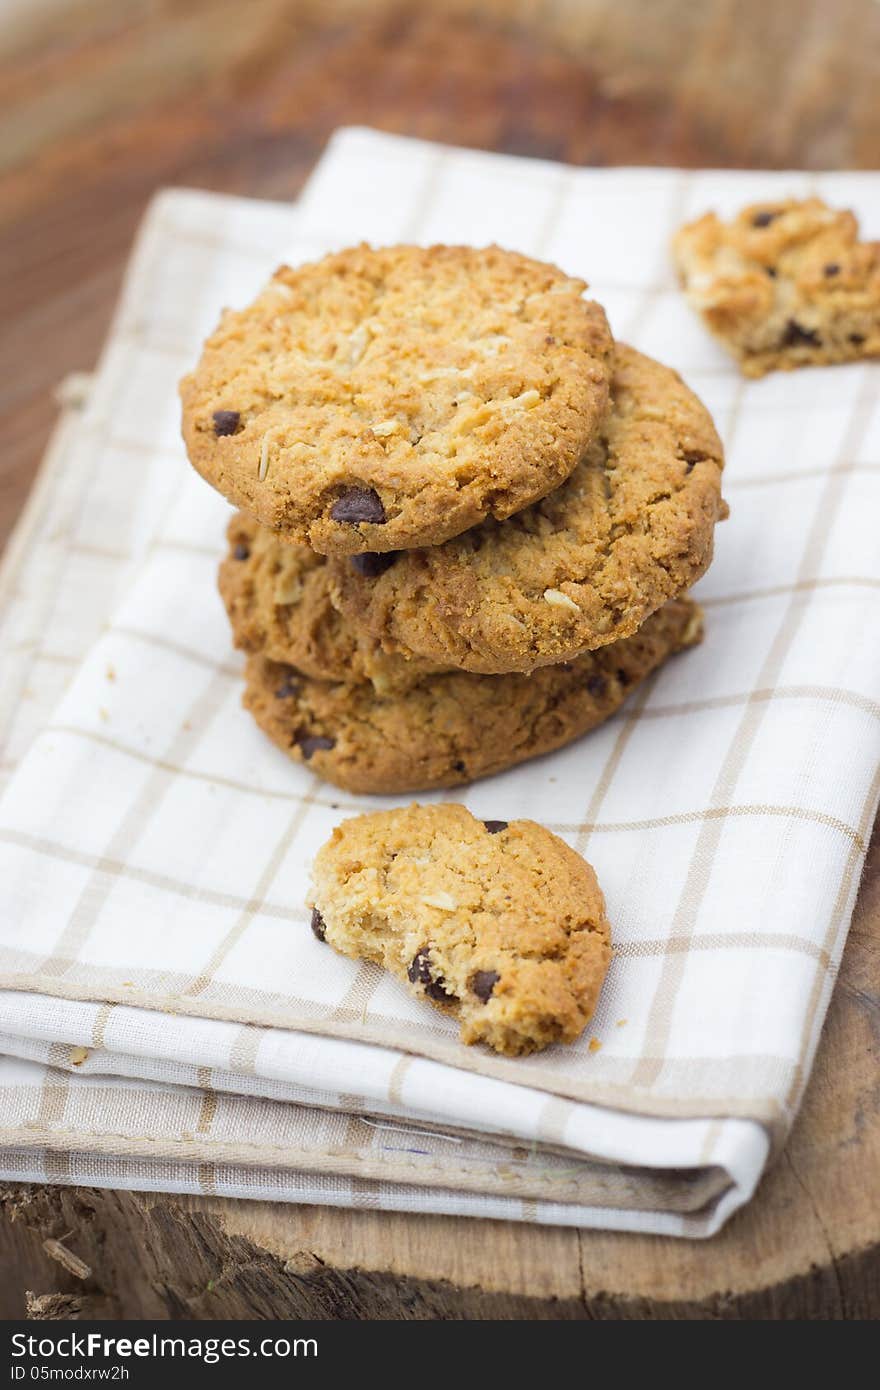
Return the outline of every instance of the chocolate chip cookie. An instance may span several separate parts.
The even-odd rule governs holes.
[[[711,561],[714,524],[727,513],[720,494],[722,447],[708,412],[675,372],[628,347],[617,345],[612,386],[613,403],[600,432],[568,480],[541,501],[503,522],[490,521],[436,548],[402,552],[381,573],[366,574],[349,560],[333,560],[334,600],[350,620],[376,637],[385,649],[484,674],[523,671],[566,660],[633,634],[651,613],[699,578]]]
[[[256,654],[247,660],[244,704],[267,735],[286,753],[338,786],[357,793],[388,794],[461,784],[505,769],[568,744],[615,713],[633,689],[674,652],[701,640],[702,612],[689,598],[671,600],[634,635],[569,662],[525,674],[485,677],[458,671],[424,677],[407,688],[380,694],[370,682],[356,684],[316,680],[289,666]]]
[[[834,211],[818,198],[751,205],[728,223],[710,213],[680,229],[673,241],[673,253],[687,297],[711,331],[736,357],[744,374],[755,378],[775,369],[845,362],[880,355],[880,242],[859,242],[857,220],[851,211]]]
[[[312,930],[341,954],[378,963],[406,983],[412,992],[459,1021],[463,1043],[482,1042],[509,1057],[576,1040],[594,1011],[612,953],[604,899],[593,869],[563,841],[533,821],[478,820],[462,805],[446,804],[373,813],[344,821],[318,853],[314,864]]]
[[[603,310],[583,297],[584,283],[551,266],[498,248],[400,246],[377,250],[362,245],[297,269],[282,267],[253,304],[241,312],[226,311],[193,373],[182,381],[183,431],[191,463],[221,492],[266,525],[325,554],[374,553],[439,543],[490,517],[505,518],[549,492],[572,473],[594,436],[607,407],[612,341]]]
[[[228,613],[236,647],[297,668],[300,673],[316,680],[354,683],[371,680],[379,693],[404,688],[441,669],[435,663],[384,652],[377,642],[338,612],[332,603],[328,560],[305,546],[288,543],[241,511],[232,518],[227,529],[228,553],[219,570],[219,589]],[[357,557],[359,563],[387,560],[385,556]]]

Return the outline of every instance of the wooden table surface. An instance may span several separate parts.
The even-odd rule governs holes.
[[[4,316],[0,363],[0,547],[23,503],[56,413],[52,392],[65,373],[94,365],[138,220],[156,187],[176,183],[276,198],[294,197],[334,127],[355,122],[452,143],[591,164],[866,168],[880,166],[880,6],[872,0],[554,0],[248,0],[29,0],[0,22],[0,293]],[[54,1188],[0,1188],[0,1255],[12,1275],[0,1284],[0,1316],[30,1316],[318,1317],[855,1317],[880,1315],[880,850],[876,836],[806,1103],[786,1149],[752,1203],[713,1241],[702,1243],[451,1219]],[[83,1283],[49,1259],[43,1240],[73,1230],[68,1244],[93,1270]]]

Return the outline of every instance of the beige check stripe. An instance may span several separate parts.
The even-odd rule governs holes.
[[[867,365],[743,383],[685,308],[670,275],[665,245],[674,226],[703,209],[810,190],[856,205],[866,226],[880,224],[880,196],[868,176],[566,169],[348,130],[336,137],[296,209],[187,192],[161,194],[142,229],[108,346],[93,380],[68,383],[62,421],[0,575],[0,776],[0,873],[6,889],[0,936],[0,1171],[16,1176],[708,1235],[752,1193],[770,1151],[784,1138],[802,1096],[847,928],[880,791],[880,562],[873,523],[880,501],[878,369]],[[357,799],[292,766],[262,739],[239,708],[240,674],[213,585],[226,506],[186,469],[178,439],[176,383],[223,304],[245,301],[279,259],[303,259],[358,238],[503,242],[585,275],[620,336],[676,365],[710,405],[726,441],[731,519],[719,531],[716,563],[699,588],[708,619],[704,647],[667,664],[609,724],[573,748],[467,789],[460,797],[480,815],[534,815],[593,860],[608,894],[617,957],[590,1031],[576,1047],[514,1062],[460,1046],[450,1022],[419,1007],[377,970],[335,958],[307,932],[308,861],[339,818],[394,799]]]

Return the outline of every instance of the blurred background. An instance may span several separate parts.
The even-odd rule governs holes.
[[[54,417],[53,389],[67,372],[92,367],[103,339],[135,228],[152,193],[163,184],[180,184],[282,199],[294,197],[335,126],[357,122],[441,141],[587,164],[655,164],[862,168],[880,165],[880,4],[875,0],[0,0],[0,289],[4,319],[0,360],[0,548],[25,497]]]

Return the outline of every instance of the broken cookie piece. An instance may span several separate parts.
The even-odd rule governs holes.
[[[411,991],[459,1021],[463,1043],[483,1042],[505,1056],[523,1055],[555,1043],[576,1041],[594,1011],[611,955],[604,900],[593,869],[563,841],[532,820],[482,821],[461,805],[439,804],[372,813],[342,822],[319,852],[314,865],[312,928],[317,937],[347,956],[375,962],[405,982]]]
[[[858,221],[852,212],[831,209],[817,197],[749,206],[730,222],[723,222],[712,212],[681,228],[673,239],[673,254],[686,295],[713,334],[736,356],[745,375],[758,378],[771,370],[846,362],[880,355],[880,243],[858,241]]]

